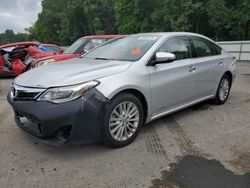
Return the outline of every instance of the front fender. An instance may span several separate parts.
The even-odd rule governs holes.
[[[97,87],[97,88],[104,96],[110,100],[116,95],[121,92],[125,90],[135,90],[141,93],[145,98],[147,102],[148,109],[148,113],[147,118],[148,116],[149,118],[152,113],[151,111],[152,107],[151,101],[150,78],[147,69],[140,68],[135,70],[125,71],[121,73],[112,75],[98,79],[100,83]]]

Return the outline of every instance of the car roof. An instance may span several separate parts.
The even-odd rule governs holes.
[[[160,36],[166,35],[170,36],[171,35],[200,35],[200,34],[189,32],[149,32],[145,33],[139,33],[134,35],[162,35]]]
[[[61,48],[57,45],[53,44],[45,44],[38,42],[17,42],[15,43],[11,43],[0,46],[0,48],[5,48],[12,47],[16,46],[14,47],[21,46],[29,45],[36,46],[42,45],[47,46],[56,47]]]
[[[151,32],[147,33],[139,33],[134,35],[153,35],[163,37],[167,38],[165,37],[168,37],[181,35],[184,36],[195,36],[204,38],[209,40],[212,41],[211,39],[203,35],[197,33],[187,32]]]
[[[87,39],[85,38],[90,39],[102,39],[100,38],[109,39],[120,37],[125,36],[127,35],[92,35],[88,36],[80,37],[83,38]]]
[[[6,48],[14,46],[29,45],[38,45],[42,43],[39,42],[18,42],[14,43],[11,43],[0,46],[0,48]]]

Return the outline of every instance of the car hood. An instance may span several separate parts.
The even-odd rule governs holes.
[[[36,64],[40,62],[45,60],[52,59],[56,62],[54,63],[59,62],[70,59],[80,56],[80,54],[59,54],[57,55],[48,56],[41,58],[39,58],[32,62],[32,68],[34,68]]]
[[[80,54],[60,54],[55,56],[52,58],[56,61],[61,61],[73,58],[82,55]]]
[[[73,58],[75,59],[68,60],[58,64],[52,64],[41,66],[26,72],[15,79],[15,84],[26,87],[44,88],[61,86],[72,85],[92,80],[98,79],[104,77],[122,72],[129,68],[132,62],[118,61],[98,60],[83,58]]]
[[[56,61],[61,61],[65,60],[79,56],[81,55],[79,54],[57,54],[59,55],[48,56],[43,58],[39,58],[36,62],[38,62],[49,59],[54,59]]]

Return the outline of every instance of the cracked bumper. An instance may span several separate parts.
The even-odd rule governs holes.
[[[9,103],[12,107],[14,111],[16,124],[22,129],[28,133],[36,137],[44,143],[50,145],[57,146],[61,145],[66,142],[79,145],[82,144],[99,143],[102,141],[101,136],[101,132],[104,112],[106,104],[109,102],[98,90],[92,89],[86,93],[84,97],[78,99],[73,101],[61,104],[55,104],[48,102],[44,101],[40,102],[36,101],[14,101],[11,97],[9,92],[7,98]],[[24,122],[21,120],[23,119],[27,120]]]

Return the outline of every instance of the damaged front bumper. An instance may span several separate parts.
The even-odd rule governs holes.
[[[9,103],[12,107],[14,111],[15,115],[15,120],[18,126],[30,134],[36,137],[44,143],[50,145],[59,146],[67,142],[78,145],[82,144],[99,143],[102,141],[101,136],[102,125],[104,112],[106,104],[110,101],[101,94],[97,89],[92,89],[85,93],[87,94],[83,97],[70,102],[59,104],[54,104],[50,102],[42,101],[16,101],[11,97],[11,93],[10,91],[7,98]]]

